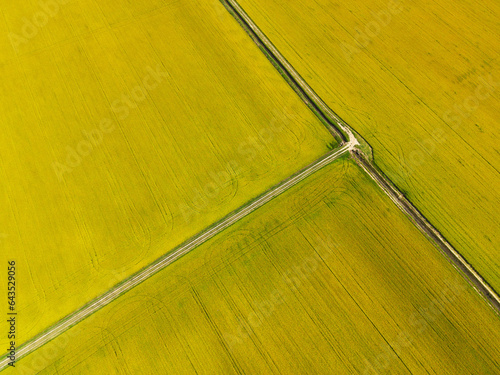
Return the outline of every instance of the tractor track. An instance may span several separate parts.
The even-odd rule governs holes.
[[[177,247],[146,267],[75,312],[67,316],[44,332],[26,342],[18,348],[17,355],[18,360],[34,351],[91,315],[180,258],[225,229],[278,196],[332,162],[349,152],[352,158],[379,186],[400,209],[437,247],[466,279],[484,298],[496,312],[500,315],[500,298],[496,292],[467,261],[463,258],[443,236],[375,165],[371,157],[371,149],[364,140],[358,141],[359,136],[353,129],[325,104],[322,100],[286,60],[257,26],[234,0],[219,0],[250,36],[288,83],[340,143],[339,147],[272,188],[257,198],[229,214],[219,221]],[[0,371],[5,369],[9,361],[6,354],[0,358]]]
[[[326,104],[302,78],[248,15],[235,0],[220,0],[225,7],[245,30],[267,57],[287,82],[324,124],[334,129],[332,133],[340,135],[341,142],[348,142],[358,146],[362,144],[366,147],[362,150],[355,147],[350,152],[353,159],[379,186],[388,196],[410,219],[419,230],[425,234],[446,257],[452,264],[483,297],[495,311],[500,316],[500,296],[467,261],[404,195],[376,165],[373,160],[370,146],[362,138],[360,143],[356,138],[360,138],[351,127],[332,110]]]

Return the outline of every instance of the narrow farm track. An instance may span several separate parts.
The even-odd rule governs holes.
[[[341,142],[339,147],[272,188],[259,197],[229,214],[224,218],[172,250],[151,264],[70,315],[61,320],[46,331],[20,346],[17,352],[18,360],[26,356],[115,300],[119,297],[216,235],[321,169],[349,152],[358,165],[369,174],[391,199],[429,239],[433,241],[441,251],[452,263],[485,298],[496,311],[500,313],[500,299],[497,294],[469,264],[385,176],[376,166],[366,154],[368,148],[366,144],[336,113],[332,111],[300,76],[236,2],[232,0],[220,0],[251,37],[289,84],[305,103]],[[6,368],[9,361],[5,354],[0,360],[0,371]]]
[[[180,258],[200,245],[251,213],[321,169],[349,152],[354,151],[355,142],[348,142],[337,148],[269,190],[258,198],[241,207],[210,227],[185,242],[128,279],[94,300],[76,312],[64,318],[46,331],[20,346],[17,352],[17,358],[20,359],[52,340],[70,328],[93,314],[119,297]],[[7,367],[9,360],[5,354],[0,361],[0,372]]]
[[[486,300],[499,315],[500,313],[500,296],[466,260],[399,190],[379,169],[375,164],[365,153],[355,148],[350,153],[356,162],[383,190],[389,197],[438,248],[470,283]],[[354,130],[332,110],[322,100],[276,48],[272,43],[235,0],[221,0],[227,10],[231,13],[278,70],[293,89],[323,122],[335,128],[334,133],[341,134],[341,139],[360,147],[360,142],[356,139]]]
[[[379,172],[373,164],[365,158],[363,154],[356,150],[351,153],[359,165],[370,175],[400,209],[409,216],[415,225],[428,236],[431,240],[435,242],[444,255],[448,257],[452,263],[469,281],[477,291],[483,295],[493,308],[500,312],[500,300],[497,294],[485,280],[481,276],[449,243],[427,220],[411,203],[406,197],[397,190],[383,174]]]

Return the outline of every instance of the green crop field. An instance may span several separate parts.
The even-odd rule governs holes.
[[[344,158],[330,165],[212,239],[89,318],[18,363],[17,372],[24,374],[226,374],[351,374],[492,374],[498,372],[499,361],[500,322],[492,310],[447,261],[361,170],[350,160]]]
[[[324,154],[336,143],[333,137],[300,100],[220,3],[180,1],[163,3],[150,1],[128,2],[82,0],[56,3],[32,1],[0,5],[1,23],[0,62],[0,231],[1,260],[13,259],[17,262],[19,327],[17,342],[21,344],[156,259],[172,248]],[[7,335],[0,335],[0,347],[7,345]]]
[[[242,7],[301,75],[328,105],[368,141],[374,150],[375,162],[457,249],[496,289],[500,290],[500,241],[498,200],[500,183],[500,153],[498,149],[500,101],[500,27],[498,22],[500,3],[493,1],[480,2],[443,0],[435,1],[361,0],[341,3],[324,0],[303,1],[293,0],[240,0]]]

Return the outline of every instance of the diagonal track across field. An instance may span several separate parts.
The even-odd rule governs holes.
[[[356,162],[383,190],[389,197],[440,250],[468,281],[486,300],[495,309],[496,313],[500,313],[500,298],[497,293],[469,263],[399,190],[378,168],[366,154],[366,150],[371,148],[357,135],[362,144],[356,138],[354,130],[334,112],[329,108],[277,49],[235,0],[220,0],[246,31],[286,80],[304,101],[323,122],[335,128],[335,132],[344,134],[341,138],[357,146],[350,152]]]
[[[18,360],[34,351],[108,304],[216,235],[332,162],[349,152],[360,167],[367,172],[389,197],[412,221],[448,258],[451,262],[484,297],[496,311],[500,313],[500,299],[496,293],[472,267],[405,197],[365,154],[369,147],[363,140],[359,141],[355,133],[337,114],[333,112],[300,76],[243,10],[235,0],[220,0],[223,4],[242,26],[294,90],[318,117],[342,142],[339,148],[334,150],[272,188],[259,197],[229,214],[221,220],[180,245],[143,269],[78,310],[60,321],[46,331],[23,344],[17,351]],[[6,368],[9,361],[5,354],[0,361],[0,371]]]
[[[251,213],[321,169],[354,149],[355,144],[351,141],[330,152],[316,161],[272,188],[256,199],[234,211],[217,223],[211,226],[185,242],[151,264],[89,303],[79,310],[66,317],[41,334],[22,345],[17,352],[17,358],[19,359],[34,351],[110,303],[120,296],[141,283],[200,245]],[[0,361],[0,371],[8,366],[9,359],[5,355]]]

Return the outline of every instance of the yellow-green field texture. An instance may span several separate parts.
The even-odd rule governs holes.
[[[500,291],[500,234],[499,230],[500,156],[498,144],[500,103],[500,24],[500,4],[497,0],[484,2],[442,0],[434,1],[375,0],[342,2],[326,0],[301,1],[297,0],[240,0],[241,5],[282,53],[327,104],[365,138],[373,148],[376,163],[458,250],[496,289]]]
[[[335,139],[299,99],[219,2],[186,1],[164,2],[141,1],[127,7],[125,1],[82,1],[67,2],[30,40],[19,45],[16,54],[10,44],[0,43],[0,260],[6,264],[8,258],[17,261],[19,329],[18,344],[25,341],[159,257],[172,248],[326,153]],[[41,11],[38,1],[1,4],[1,35],[23,32],[23,19],[29,20]],[[6,346],[7,336],[0,335],[0,348]]]
[[[492,374],[498,372],[499,358],[500,323],[493,311],[433,246],[352,161],[345,159],[332,164],[220,234],[53,341],[19,362],[18,371],[25,374],[186,374],[383,374]]]

